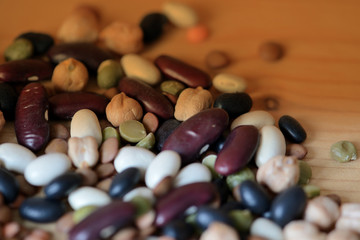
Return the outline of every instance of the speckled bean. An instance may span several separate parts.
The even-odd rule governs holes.
[[[227,93],[244,92],[246,89],[247,85],[245,79],[239,76],[233,74],[227,73],[219,73],[213,78],[212,83],[213,85],[216,90],[222,93]]]
[[[250,230],[250,234],[256,236],[263,237],[268,240],[282,240],[284,239],[283,235],[282,230],[277,224],[268,219],[260,217],[255,220],[252,224]]]
[[[76,210],[85,206],[103,206],[108,204],[112,201],[111,200],[110,196],[105,192],[96,188],[87,186],[83,186],[71,192],[68,197],[68,201],[72,209]]]
[[[72,119],[71,122],[70,129],[70,133],[71,137],[82,137],[91,136],[95,137],[96,140],[99,146],[101,146],[100,145],[102,141],[102,133],[99,121],[95,113],[92,111],[88,109],[81,109],[74,114]]]
[[[7,170],[1,167],[0,168],[0,194],[3,196],[5,203],[13,203],[16,199],[18,197],[19,191],[19,186],[18,182],[13,174]]]
[[[212,177],[211,174],[210,170],[204,165],[200,163],[192,163],[184,167],[179,171],[174,180],[174,187],[178,187],[193,183],[200,182],[210,182]]]
[[[85,168],[92,167],[96,165],[99,159],[98,145],[95,138],[92,136],[87,136],[85,137],[71,137],[68,141],[68,154],[73,164],[78,168]]]
[[[231,125],[231,129],[233,129],[238,126],[243,125],[253,125],[260,130],[263,126],[269,125],[273,125],[275,124],[275,120],[274,118],[269,112],[261,110],[254,110],[256,111],[252,111],[243,114],[234,119]]]
[[[44,187],[44,192],[47,198],[50,199],[57,199],[61,200],[61,199],[66,197],[74,190],[82,184],[83,178],[81,174],[73,172],[68,172],[59,176],[54,179]]]
[[[141,173],[139,169],[131,167],[126,169],[115,175],[110,186],[109,191],[108,190],[109,194],[112,198],[121,198],[128,192],[134,188],[139,182],[141,178]]]
[[[0,160],[4,165],[6,169],[20,173],[24,173],[26,167],[30,162],[36,158],[36,156],[32,151],[25,147],[21,145],[14,143],[4,143],[0,145]]]

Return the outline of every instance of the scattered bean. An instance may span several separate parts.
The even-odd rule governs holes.
[[[284,134],[285,138],[291,142],[298,143],[304,142],[307,136],[307,135],[304,129],[296,119],[288,115],[283,115],[279,120],[278,124],[281,131]]]
[[[160,38],[164,31],[166,26],[168,23],[168,19],[164,14],[156,12],[152,12],[152,13],[147,14],[141,19],[140,24],[139,24],[142,30],[143,34],[143,41],[146,45],[147,44],[151,43]]]
[[[77,210],[83,207],[88,206],[104,206],[110,203],[111,199],[109,195],[105,192],[96,188],[87,186],[83,186],[71,192],[68,197],[68,202],[72,209]]]
[[[211,180],[211,173],[209,169],[204,165],[200,163],[195,162],[188,165],[184,167],[179,171],[174,180],[174,187],[178,187],[193,183],[200,182],[210,182]]]
[[[253,125],[260,130],[263,127],[267,125],[273,125],[275,124],[275,120],[273,116],[268,112],[261,110],[254,110],[256,111],[251,111],[243,114],[234,119],[231,125],[231,130],[238,126],[243,125]]]
[[[255,220],[252,224],[250,228],[250,231],[251,235],[255,236],[264,237],[265,239],[272,240],[283,240],[284,238],[282,231],[282,230],[277,224],[270,220],[265,218],[260,217]]]
[[[98,165],[95,170],[97,174],[99,179],[103,179],[109,177],[115,173],[115,169],[112,163],[105,163]]]
[[[159,124],[159,121],[155,114],[151,113],[152,112],[147,112],[144,116],[142,120],[142,122],[146,130],[146,132],[150,132],[155,133],[158,128]]]
[[[245,79],[239,76],[233,74],[225,73],[219,73],[213,78],[212,83],[215,89],[220,92],[223,93],[227,93],[244,92],[247,86]]]
[[[19,233],[20,233],[21,229],[20,223],[13,221],[4,225],[3,232],[4,232],[4,236],[7,240],[8,239],[16,238]]]
[[[251,226],[254,220],[254,218],[250,211],[248,210],[233,210],[228,213],[232,221],[235,228],[241,232],[249,232]]]
[[[68,155],[70,158],[73,164],[78,168],[83,168],[92,167],[96,165],[99,159],[98,145],[95,138],[92,136],[88,136],[84,137],[71,137],[68,141]]]
[[[73,211],[70,211],[66,213],[61,217],[57,220],[56,225],[55,227],[57,231],[67,234],[70,230],[70,229],[74,227],[75,224],[73,220]]]
[[[74,210],[73,216],[72,214],[74,224],[77,224],[92,213],[100,207],[96,206],[89,205],[80,208],[75,211]]]
[[[285,239],[300,239],[319,240],[324,240],[326,236],[326,234],[319,231],[316,226],[309,222],[301,220],[296,220],[298,221],[293,221],[286,225],[284,229],[284,235]]]
[[[30,162],[36,158],[36,156],[32,151],[25,147],[21,145],[14,143],[4,143],[0,145],[0,160],[2,164],[4,164],[5,168],[11,171],[13,171],[24,174],[25,169]]]
[[[32,42],[24,38],[20,38],[15,40],[14,41],[10,46],[9,46],[5,49],[4,56],[7,62],[8,61],[19,60],[31,58],[30,57],[33,55],[34,49]]]
[[[24,175],[19,174],[21,175],[17,175],[16,178],[17,182],[18,182],[20,194],[22,194],[26,196],[31,196],[36,194],[38,190],[38,189],[27,182],[24,176]],[[1,206],[1,202],[0,204]]]
[[[205,60],[205,64],[211,69],[218,69],[223,68],[229,65],[230,64],[230,60],[228,56],[225,52],[218,50],[212,50],[206,55]]]
[[[124,73],[120,63],[117,61],[112,59],[108,59],[108,60],[103,61],[100,65],[97,70],[97,85],[101,88],[108,89],[117,86],[119,80],[123,77]]]
[[[286,145],[286,155],[294,156],[298,159],[300,160],[304,159],[307,153],[307,150],[303,145],[295,143],[291,143]]]
[[[243,182],[247,180],[250,180],[255,181],[255,175],[251,169],[247,167],[244,167],[239,171],[235,173],[231,174],[226,177],[226,182],[229,188],[229,189],[233,189],[236,187],[237,187]]]
[[[60,200],[68,196],[71,192],[77,188],[82,184],[83,178],[81,174],[73,172],[68,172],[59,176],[54,179],[44,187],[44,192],[47,198],[50,199],[58,199]]]
[[[95,186],[97,188],[105,192],[108,192],[110,188],[112,182],[112,178],[110,177],[103,179],[98,182]]]
[[[46,147],[44,151],[46,152],[44,153],[62,153],[67,154],[68,150],[68,144],[66,140],[59,138],[53,138]]]
[[[261,43],[259,50],[259,54],[261,58],[265,61],[273,62],[276,61],[280,60],[283,56],[284,54],[284,50],[282,46],[278,43],[274,42],[266,42],[262,44]]]
[[[209,36],[210,34],[209,30],[207,26],[202,24],[198,24],[187,29],[186,36],[187,41],[191,42],[192,43],[201,43],[205,41]]]
[[[134,199],[138,198],[142,198],[145,199],[153,205],[155,203],[156,199],[151,189],[148,188],[144,186],[140,186],[133,189],[124,195],[123,200],[123,201],[130,202]]]
[[[347,162],[358,159],[357,158],[357,150],[353,143],[349,141],[338,141],[332,145],[330,150],[331,156],[333,159],[339,162]]]
[[[120,143],[119,144],[120,139],[120,135],[118,131],[118,130],[111,126],[110,126],[103,128],[103,143],[109,138],[116,138],[118,141],[118,146]]]
[[[81,109],[74,114],[72,119],[71,122],[70,129],[70,133],[71,137],[82,137],[91,136],[95,137],[96,140],[99,146],[101,145],[102,141],[102,133],[99,121],[95,113],[92,111],[88,109]]]
[[[360,227],[359,229],[360,223],[359,213],[360,211],[360,204],[358,203],[343,203],[340,208],[340,217],[337,219],[336,224],[336,229],[340,229],[353,231],[358,234],[360,233]]]
[[[246,93],[242,92],[238,92],[234,93],[224,93],[219,95],[215,100],[213,107],[217,108],[221,108],[225,110],[229,115],[230,118],[235,118],[245,113],[249,112],[252,106],[252,100],[250,96]]]
[[[349,230],[343,229],[334,229],[328,234],[326,240],[341,240],[345,239],[350,240],[359,240],[359,239],[358,235],[354,232]]]
[[[117,138],[115,137],[110,137],[105,140],[101,146],[99,153],[100,155],[100,159],[101,163],[108,163],[112,162],[115,158],[118,152],[119,142]]]
[[[121,198],[127,193],[134,188],[135,188],[136,184],[138,184],[141,178],[141,172],[138,168],[130,167],[131,168],[127,168],[124,170],[115,175],[110,186],[109,191],[108,190],[109,194],[112,198]]]
[[[195,11],[189,6],[183,3],[175,1],[168,1],[163,4],[162,9],[164,13],[171,23],[178,27],[182,28],[186,28],[194,26],[198,23],[198,17]]]
[[[12,213],[10,207],[6,206],[7,205],[4,205],[0,206],[0,224],[5,224],[11,221],[12,221]]]
[[[137,142],[136,146],[139,147],[145,148],[151,150],[155,146],[155,142],[156,140],[154,135],[151,131],[150,133],[146,135],[143,139],[138,142]]]
[[[165,80],[167,81],[163,81],[160,86],[162,92],[168,93],[174,96],[178,96],[181,92],[182,91],[185,89],[185,85],[182,83],[178,81],[174,80]]]
[[[85,186],[91,186],[95,185],[98,181],[98,179],[97,175],[95,171],[89,168],[79,168],[75,170],[75,172],[81,174],[83,178],[83,182],[82,185]]]
[[[45,54],[50,47],[54,44],[54,39],[49,35],[45,33],[37,32],[25,32],[16,37],[16,39],[26,39],[30,41],[31,41],[34,51],[34,55],[41,55]]]
[[[200,239],[201,240],[216,240],[220,239],[235,240],[240,240],[240,239],[235,229],[234,228],[229,226],[229,225],[218,222],[215,222],[211,224],[208,229],[201,234]]]
[[[303,190],[305,191],[307,198],[311,199],[312,198],[316,197],[320,195],[320,188],[317,186],[309,184],[308,184],[304,186],[303,185]]]
[[[157,141],[156,143],[156,147],[159,152],[163,147],[164,144],[166,140],[171,134],[180,124],[181,122],[175,119],[170,119],[165,121],[159,126],[159,127],[155,133],[155,137]]]
[[[264,99],[265,109],[270,111],[272,110],[276,110],[278,109],[280,104],[278,100],[276,99],[278,98],[272,97],[267,97]]]
[[[126,121],[121,123],[119,127],[119,130],[121,138],[131,143],[136,143],[146,137],[146,131],[144,125],[140,122],[136,120],[128,120]]]

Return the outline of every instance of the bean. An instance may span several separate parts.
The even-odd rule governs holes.
[[[120,143],[119,144],[120,139],[120,135],[118,131],[118,130],[111,126],[110,126],[103,128],[103,143],[109,138],[114,138],[118,140],[118,146]]]
[[[88,109],[81,109],[76,112],[73,116],[70,127],[70,133],[71,137],[82,137],[91,136],[95,137],[96,141],[100,147],[102,140],[102,133],[99,121],[95,113],[92,111]]]
[[[229,198],[229,196],[231,193],[230,189],[228,187],[225,179],[221,178],[217,178],[212,181],[212,182],[216,187],[220,195],[220,204],[224,204]]]
[[[307,136],[307,135],[304,129],[298,121],[294,118],[288,115],[283,115],[279,120],[278,124],[280,129],[284,135],[286,139],[290,141],[290,142],[299,143],[304,142]]]
[[[359,239],[357,234],[352,231],[344,229],[334,229],[328,234],[326,240],[340,240],[344,239],[351,240],[357,240]]]
[[[236,128],[231,131],[222,149],[219,153],[216,160],[215,165],[215,171],[222,175],[226,176],[234,173],[240,170],[248,164],[256,152],[258,147],[260,138],[259,131],[254,126],[248,125],[244,125]]]
[[[69,233],[69,240],[76,240],[83,239],[92,240],[96,240],[106,233],[105,229],[112,230],[110,234],[106,234],[105,238],[115,233],[116,230],[124,227],[133,222],[135,215],[136,210],[134,206],[130,203],[119,201],[114,201],[109,204],[98,209],[72,228]]]
[[[238,234],[234,228],[229,226],[229,225],[221,223],[222,222],[215,222],[211,224],[208,229],[201,234],[200,239],[201,240],[223,239],[234,240],[240,240],[240,238]]]
[[[121,123],[119,127],[119,130],[121,138],[131,143],[136,143],[146,137],[146,131],[144,125],[140,122],[136,120],[128,120],[126,121]]]
[[[4,205],[0,206],[0,224],[5,224],[11,221],[12,221],[12,213],[10,207],[6,206],[7,205]]]
[[[81,208],[85,206],[104,206],[110,203],[111,199],[107,193],[103,191],[96,188],[87,186],[83,186],[71,192],[68,197],[68,202],[72,209],[76,210]]]
[[[70,229],[74,227],[75,223],[74,224],[73,216],[74,212],[72,211],[66,212],[63,216],[58,219],[55,226],[56,230],[62,233],[63,233],[67,234],[70,230]]]
[[[97,174],[99,179],[103,179],[111,176],[115,173],[115,169],[113,164],[111,163],[103,163],[98,165],[95,170]]]
[[[141,102],[145,110],[153,113],[164,119],[172,118],[174,113],[174,109],[171,103],[161,93],[157,91],[149,85],[143,82],[126,77],[120,80],[118,87],[119,90],[123,92],[129,96],[134,98]]]
[[[179,187],[175,189],[171,192],[159,200],[156,204],[156,208],[157,214],[155,222],[156,226],[163,226],[175,218],[181,215],[185,210],[191,206],[199,206],[209,204],[214,201],[218,199],[218,194],[215,186],[211,183],[201,182],[203,183],[194,183]]]
[[[95,166],[98,162],[99,158],[98,145],[95,138],[92,136],[87,136],[85,137],[71,137],[68,141],[68,155],[75,166],[75,167],[80,168],[84,168],[91,167]]]
[[[60,153],[48,153],[50,154],[45,154],[38,157],[28,164],[24,171],[24,175],[27,181],[31,184],[35,186],[44,186],[50,183],[54,179],[69,170],[71,166],[71,162],[67,155]]]
[[[14,175],[7,170],[3,168],[0,168],[0,192],[2,195],[5,201],[5,203],[13,203],[16,199],[18,197],[19,191],[19,185]]]
[[[352,143],[348,141],[338,141],[332,145],[330,151],[331,157],[335,160],[339,162],[347,162],[352,160],[356,160],[357,156],[357,152],[356,148],[353,143]]]
[[[117,61],[112,59],[108,59],[108,60],[103,61],[100,65],[97,70],[97,85],[101,88],[108,89],[114,87],[116,87],[119,81],[123,76],[124,74],[120,62]]]
[[[247,167],[244,167],[239,171],[233,174],[228,175],[226,178],[226,182],[229,188],[229,189],[233,189],[239,185],[244,181],[246,180],[250,180],[255,181],[255,175],[251,169]]]
[[[53,71],[53,68],[50,63],[41,60],[35,59],[24,59],[22,60],[17,60],[4,63],[0,65],[0,81],[12,83],[20,82],[37,81],[45,80],[50,79]]]
[[[260,45],[259,50],[259,54],[260,56],[263,60],[271,62],[279,60],[283,57],[284,53],[283,47],[278,43],[270,41],[268,42],[266,42]]]
[[[6,121],[7,120],[13,120],[15,116],[15,112],[16,104],[18,98],[17,94],[12,86],[4,82],[5,83],[0,82],[0,112],[1,110]]]
[[[197,211],[195,219],[196,225],[201,228],[200,229],[204,230],[208,228],[212,223],[216,222],[220,222],[228,225],[234,227],[234,224],[231,218],[224,212],[218,209],[212,208],[214,207],[204,206],[200,206]]]
[[[7,239],[12,239],[16,237],[20,234],[21,228],[20,224],[17,222],[13,221],[5,224],[3,228],[3,234],[6,240]]]
[[[307,150],[303,145],[295,143],[291,143],[286,145],[286,155],[294,156],[298,159],[300,160],[304,159],[307,154]]]
[[[209,36],[210,34],[209,29],[206,25],[200,24],[198,24],[194,26],[187,29],[186,34],[186,38],[188,42],[195,43],[201,43],[205,41]]]
[[[203,71],[180,60],[170,56],[166,55],[161,55],[155,59],[155,63],[163,74],[171,79],[179,81],[187,85],[187,86],[195,88],[199,86],[205,88],[209,88],[211,85],[211,79],[209,75]]]
[[[21,195],[22,194],[25,196],[31,196],[36,194],[38,190],[39,189],[35,187],[28,183],[25,178],[24,175],[21,174],[16,176],[16,179],[19,185],[19,190]]]
[[[67,127],[64,125],[60,123],[55,123],[50,125],[50,139],[58,138],[66,140],[70,137],[70,133]]]
[[[14,143],[4,143],[0,145],[0,155],[1,161],[4,165],[6,169],[17,172],[23,174],[26,167],[30,162],[36,158],[36,156],[32,151],[25,147],[21,145]]]
[[[252,224],[250,230],[251,235],[262,237],[269,240],[280,240],[284,239],[283,235],[282,230],[277,224],[270,220],[265,218],[257,218]]]
[[[317,186],[309,184],[305,184],[307,185],[302,186],[303,189],[306,194],[307,198],[310,199],[311,199],[320,195],[320,188]]]
[[[117,138],[115,137],[111,137],[107,139],[106,139],[101,146],[99,153],[100,153],[100,159],[101,163],[107,163],[112,162],[115,158],[118,152],[119,142]]]
[[[109,189],[109,195],[113,198],[121,198],[128,192],[134,188],[139,182],[141,178],[141,173],[139,169],[137,168],[131,167],[126,169],[115,175],[112,181],[111,185]]]
[[[167,17],[171,23],[178,27],[183,28],[191,27],[192,26],[196,25],[198,21],[198,17],[195,11],[189,6],[183,3],[175,1],[168,1],[163,4],[162,9],[164,13]]]
[[[55,152],[67,154],[68,150],[68,144],[66,140],[59,138],[53,138],[46,147],[44,151],[46,153],[57,153]]]
[[[224,93],[219,95],[215,100],[213,107],[217,108],[221,108],[225,110],[229,115],[230,118],[234,118],[239,116],[245,113],[249,112],[252,106],[252,100],[250,96],[246,93],[237,92],[235,93]]]
[[[306,161],[298,160],[299,167],[300,173],[299,181],[298,182],[299,185],[303,185],[308,184],[312,176],[312,170],[310,166]]]
[[[75,211],[74,211],[72,216],[73,218],[74,224],[76,224],[80,222],[85,218],[91,214],[92,213],[99,208],[98,206],[94,206],[88,205],[90,206],[85,206],[80,208]]]
[[[205,110],[197,114],[185,121],[178,127],[173,131],[171,135],[167,138],[163,146],[162,150],[173,150],[179,153],[182,159],[182,164],[187,164],[193,162],[204,146],[209,145],[216,141],[216,140],[225,129],[228,124],[228,114],[224,110],[215,108]]]
[[[64,203],[58,200],[53,200],[37,197],[33,197],[31,198],[27,198],[21,205],[19,212],[22,218],[35,222],[40,223],[47,223],[52,222],[57,220],[65,213],[66,209]]]
[[[46,53],[49,48],[53,45],[54,45],[54,39],[49,35],[45,33],[37,32],[25,32],[16,37],[16,39],[20,39],[21,38],[29,40],[32,44],[34,49],[34,55],[41,55]]]
[[[293,186],[285,190],[276,196],[271,205],[270,211],[271,219],[280,226],[282,227],[291,221],[297,219],[301,217],[305,209],[307,198],[305,193],[301,187],[297,186]]]
[[[155,133],[158,128],[159,124],[159,121],[155,114],[151,113],[152,112],[147,112],[144,116],[142,122],[146,130],[146,132],[150,132]]]
[[[111,185],[112,179],[113,178],[110,177],[103,179],[98,182],[95,186],[97,188],[105,192],[108,192]]]
[[[92,43],[86,43],[82,42],[80,43],[69,43],[57,44],[50,48],[47,54],[53,64],[58,64],[62,61],[69,58],[73,58],[83,62],[90,72],[96,72],[100,64],[105,60],[109,59],[113,59],[113,55],[103,50]]]
[[[236,229],[237,229],[241,232],[249,232],[251,226],[254,220],[254,218],[250,211],[248,210],[233,210],[228,213]]]
[[[253,125],[260,130],[263,126],[269,125],[273,125],[275,124],[275,120],[274,118],[269,112],[261,110],[254,110],[256,111],[251,111],[243,114],[234,119],[231,125],[231,129],[233,129],[238,126],[243,125]]]
[[[159,152],[163,147],[164,143],[166,140],[171,134],[180,124],[181,122],[175,119],[168,119],[161,124],[155,133],[156,143],[156,147]]]
[[[15,113],[15,130],[16,136],[18,143],[28,148],[33,151],[38,151],[44,147],[47,143],[49,139],[50,133],[50,127],[47,121],[47,117],[46,115],[48,107],[48,102],[46,96],[45,88],[39,83],[30,83],[25,86],[21,92],[17,102]]]
[[[177,96],[185,89],[185,85],[182,83],[178,81],[174,80],[165,80],[167,81],[163,81],[160,86],[162,92],[165,92],[175,96]]]
[[[205,58],[205,62],[207,66],[208,67],[212,69],[217,69],[225,67],[229,65],[230,64],[230,60],[228,56],[225,52],[218,50],[212,50],[207,54]]]
[[[139,24],[142,30],[143,34],[143,41],[146,45],[147,44],[151,43],[160,38],[163,33],[165,27],[168,23],[168,21],[167,17],[163,14],[159,12],[153,12],[147,14],[141,19],[140,24]]]
[[[233,74],[225,73],[219,73],[213,78],[212,83],[213,85],[216,90],[222,93],[229,93],[244,92],[246,89],[247,85],[245,79],[239,76]]]
[[[19,39],[15,39],[5,50],[4,55],[6,61],[10,61],[27,59],[33,56],[34,48],[32,42],[26,39],[22,38]]]
[[[193,237],[195,233],[195,228],[190,224],[186,222],[182,219],[178,220],[174,220],[165,225],[162,229],[162,234],[170,237],[177,240],[186,240],[191,239],[192,235]]]
[[[83,178],[81,174],[73,172],[68,172],[59,176],[54,179],[44,187],[44,192],[47,198],[50,199],[57,199],[61,200],[63,198],[67,197],[71,192],[77,188],[82,184]]]
[[[193,183],[200,182],[210,182],[211,180],[211,173],[209,169],[204,165],[200,163],[192,163],[184,167],[179,171],[174,180],[174,187],[178,187]]]
[[[81,174],[83,178],[83,186],[91,186],[95,185],[98,181],[98,177],[95,171],[90,168],[79,168],[75,170],[75,172]]]
[[[285,226],[283,230],[283,234],[285,239],[303,239],[316,240],[321,239],[321,240],[326,238],[326,234],[322,232],[320,232],[318,228],[313,224],[309,222],[302,220],[297,220],[291,222]]]

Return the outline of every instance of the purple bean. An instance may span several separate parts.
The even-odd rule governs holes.
[[[228,125],[229,117],[225,110],[218,108],[213,108],[202,111],[188,119],[179,125],[173,132],[166,140],[163,146],[162,150],[173,150],[177,152],[181,155],[183,165],[193,162],[197,159],[196,158],[203,147],[216,141]]]
[[[20,82],[34,81],[45,80],[50,79],[52,75],[53,69],[52,65],[48,62],[36,59],[25,59],[23,60],[16,60],[5,63],[0,65],[0,81],[7,82],[13,82],[11,83]]]
[[[204,88],[209,88],[212,82],[210,76],[205,72],[197,68],[179,60],[170,56],[164,55],[160,55],[155,61],[155,63],[164,75],[168,77],[182,82],[189,86],[194,88],[200,86]]]
[[[175,189],[171,192],[159,200],[156,205],[156,209],[157,215],[154,223],[158,226],[163,226],[169,222],[177,217],[181,216],[182,213],[191,206],[201,206],[207,204],[213,203],[219,199],[218,193],[215,186],[211,183],[207,182],[199,182],[185,185]]]
[[[155,114],[164,119],[172,118],[174,113],[174,109],[172,105],[164,95],[157,91],[149,85],[145,83],[138,80],[132,79],[127,77],[123,77],[120,81],[118,85],[118,89],[123,92],[127,95],[136,99],[141,102],[144,107],[146,111],[151,112]]]
[[[50,132],[50,128],[45,115],[47,111],[48,107],[48,103],[46,95],[46,91],[44,87],[39,83],[31,83],[26,85],[20,93],[16,107],[15,114],[15,131],[18,143],[28,148],[33,151],[39,151],[42,147],[46,145],[49,139]]]
[[[107,105],[109,101],[106,97],[94,93],[86,92],[75,92],[73,93],[63,93],[57,94],[49,98],[49,114],[50,118],[63,119],[70,120],[77,111],[81,109],[89,109],[99,116],[105,115],[105,110]]]
[[[226,140],[224,145],[222,149],[219,153],[216,160],[215,165],[215,170],[220,174],[226,176],[234,173],[240,170],[247,165],[254,155],[258,146],[260,137],[259,138],[259,133],[257,128],[251,125],[242,125],[232,130]]]

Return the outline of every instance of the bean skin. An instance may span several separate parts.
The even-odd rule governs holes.
[[[166,97],[156,90],[149,85],[138,80],[132,79],[128,77],[123,77],[120,81],[118,85],[118,89],[123,92],[127,95],[136,99],[141,102],[144,107],[146,111],[151,112],[155,114],[164,119],[168,119],[173,117],[174,113],[174,109],[171,103],[166,98]]]
[[[229,117],[225,110],[216,108],[205,110],[197,114],[180,124],[166,140],[163,146],[162,150],[173,150],[177,152],[181,155],[183,165],[184,164],[188,164],[194,162],[201,149],[206,145],[215,142],[225,129],[228,125]]]
[[[44,87],[39,83],[30,83],[24,87],[19,96],[15,112],[15,131],[18,143],[28,148],[33,151],[38,151],[44,147],[47,143],[49,139],[50,131],[50,127],[48,123],[45,115],[47,111],[48,107],[48,103],[46,95],[46,91]]]
[[[115,199],[116,198],[122,198],[125,194],[137,186],[135,185],[138,184],[141,178],[141,173],[139,169],[138,168],[130,167],[115,175],[113,179],[110,187],[108,192],[111,197]]]
[[[4,168],[0,168],[0,195],[2,195],[5,201],[5,203],[11,203],[15,201],[18,195],[19,191],[19,184],[17,180],[14,176],[12,176],[14,175]]]
[[[83,178],[81,174],[73,172],[68,172],[61,175],[54,179],[48,184],[45,186],[44,191],[45,194],[48,199],[60,199],[64,198],[69,195],[70,192],[74,190],[82,184]]]

